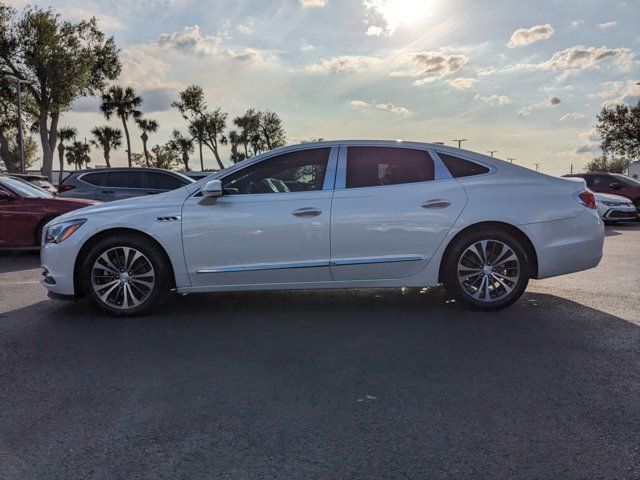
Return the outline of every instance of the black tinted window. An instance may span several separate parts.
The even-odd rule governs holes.
[[[346,188],[352,188],[412,183],[434,180],[434,167],[433,162],[427,152],[419,150],[388,147],[348,147],[346,182]]]
[[[169,190],[173,190],[181,187],[186,184],[180,179],[169,174],[157,172],[144,172],[144,176],[146,179],[146,188],[155,189]]]
[[[106,185],[106,172],[102,172],[98,173],[92,173],[86,174],[82,176],[82,181],[83,181],[96,186],[102,186]]]
[[[142,181],[142,172],[138,171],[114,171],[108,172],[107,179],[107,186],[113,187],[126,188],[143,188]]]
[[[248,194],[279,193],[322,190],[330,152],[330,148],[321,148],[298,151],[274,157],[245,168],[226,177],[223,181],[225,192],[231,194]]]
[[[470,176],[484,174],[490,172],[489,168],[470,161],[465,160],[458,157],[438,152],[439,156],[453,177],[457,178]]]

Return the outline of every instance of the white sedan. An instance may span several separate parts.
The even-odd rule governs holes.
[[[638,219],[638,212],[635,206],[631,200],[625,197],[617,195],[601,193],[593,193],[596,201],[596,207],[601,219],[606,223],[613,224],[619,221],[630,221]]]
[[[490,157],[437,144],[384,141],[337,141],[290,146],[250,158],[205,179],[170,192],[90,207],[58,217],[45,227],[41,255],[45,287],[56,296],[89,296],[101,307],[117,315],[131,315],[151,311],[174,290],[181,294],[216,291],[377,287],[424,287],[443,283],[460,303],[482,309],[497,309],[511,304],[521,296],[530,278],[540,279],[596,267],[602,256],[604,226],[595,209],[594,195],[581,182],[548,176]]]

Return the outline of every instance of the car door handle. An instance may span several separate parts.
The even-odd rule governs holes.
[[[292,215],[300,217],[312,217],[320,215],[322,212],[322,210],[316,208],[310,207],[304,207],[306,208],[302,208],[292,211]]]
[[[445,208],[450,206],[451,202],[447,200],[443,199],[435,199],[424,202],[421,206],[426,209],[437,208]]]
[[[106,194],[113,194],[114,192],[115,191],[108,190],[105,190],[101,191],[101,193]]]

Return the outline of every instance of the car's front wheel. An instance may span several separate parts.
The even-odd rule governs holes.
[[[522,295],[528,283],[530,272],[530,260],[521,239],[507,231],[484,229],[470,232],[456,239],[449,249],[444,260],[442,279],[448,291],[459,301],[468,306],[488,310],[496,310],[511,305]]]
[[[83,277],[85,289],[96,304],[111,313],[120,316],[130,316],[148,313],[158,306],[170,293],[170,269],[164,256],[153,242],[142,237],[132,237],[128,235],[116,235],[99,240],[88,252],[83,263]]]

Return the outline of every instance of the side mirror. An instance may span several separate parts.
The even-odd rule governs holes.
[[[609,184],[609,187],[614,190],[618,190],[622,189],[622,184],[621,184],[617,182],[613,182]]]
[[[217,180],[211,180],[206,183],[202,189],[202,192],[205,197],[210,197],[214,198],[219,197],[223,195],[223,187],[221,181],[216,179]]]
[[[6,201],[13,200],[15,197],[10,193],[6,191],[2,190],[0,190],[0,201]]]

